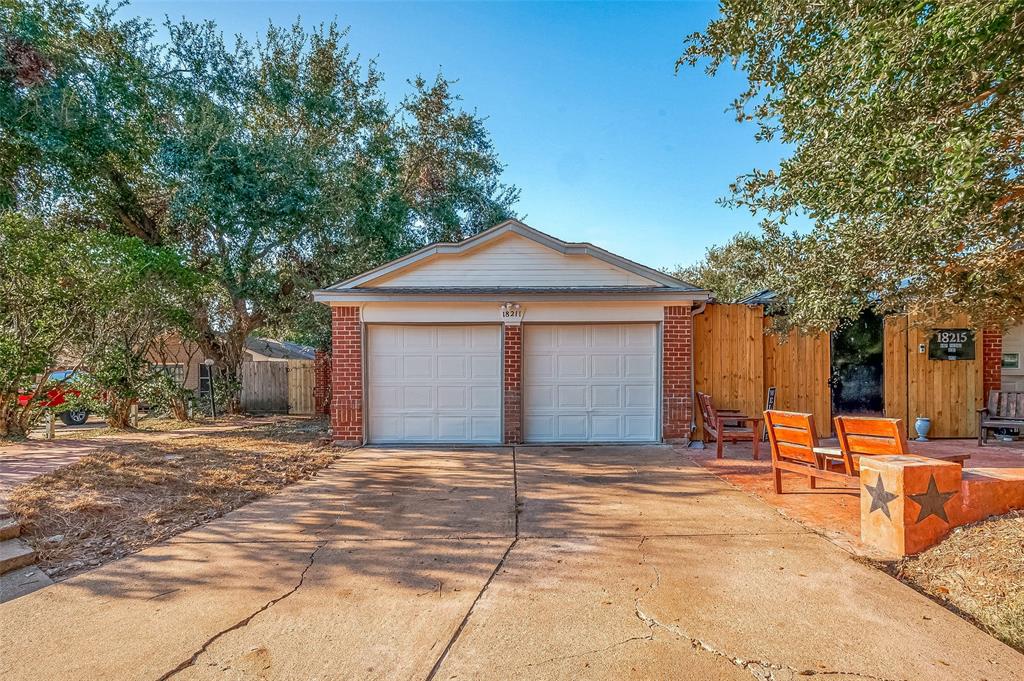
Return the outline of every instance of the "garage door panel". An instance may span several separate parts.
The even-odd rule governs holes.
[[[404,399],[401,407],[405,409],[431,409],[434,405],[434,388],[430,386],[406,386],[403,391]]]
[[[528,381],[552,379],[555,377],[555,358],[549,354],[537,354],[530,356],[528,360],[524,364],[524,378]]]
[[[630,379],[641,378],[646,378],[653,379],[655,375],[654,367],[655,361],[653,356],[649,355],[628,355],[624,357],[625,377]]]
[[[413,379],[428,379],[433,377],[433,372],[434,358],[428,355],[405,355],[402,359],[402,373],[394,378]]]
[[[618,355],[593,355],[591,358],[591,376],[595,378],[617,378],[621,377],[622,358]]]
[[[475,326],[477,327],[468,327],[468,331],[467,335],[470,341],[471,348],[475,351],[497,353],[501,348],[501,337],[500,332],[495,334],[494,327]]]
[[[591,334],[591,347],[596,348],[601,348],[618,349],[621,345],[622,333],[622,326],[593,326]]]
[[[404,431],[401,418],[397,416],[388,416],[384,417],[373,417],[369,419],[370,432],[382,441],[401,441],[404,437]]]
[[[437,346],[449,350],[458,350],[463,351],[470,348],[471,337],[466,327],[451,326],[432,327],[436,329],[436,338]]]
[[[620,417],[613,415],[605,416],[595,415],[591,417],[592,436],[596,439],[608,441],[618,441],[623,439],[620,427]]]
[[[402,348],[407,352],[422,350],[429,350],[434,347],[435,333],[436,327],[427,327],[408,326],[404,327],[395,327],[402,330],[403,340]]]
[[[618,409],[622,407],[622,386],[616,385],[595,385],[590,387],[591,398],[590,405],[593,409]]]
[[[653,324],[528,325],[524,325],[524,428],[526,440],[530,442],[599,442],[630,441],[649,442],[657,439],[657,404],[658,384],[657,361],[657,326]]]
[[[410,440],[428,441],[434,439],[434,429],[435,419],[430,416],[418,416],[408,415],[403,419],[404,427],[404,435],[403,439]]]
[[[475,416],[470,418],[472,440],[480,442],[487,441],[499,441],[501,436],[500,429],[500,418],[496,417],[489,417]]]
[[[500,360],[498,356],[474,355],[469,358],[470,362],[470,376],[474,379],[494,379],[500,376]]]
[[[560,385],[556,387],[557,393],[557,403],[556,407],[560,410],[585,410],[587,407],[587,391],[588,389],[586,385]]]
[[[400,355],[388,356],[390,355],[378,355],[370,358],[369,365],[369,371],[375,376],[386,379],[398,379],[402,374],[401,366],[402,360]]]
[[[468,375],[468,358],[464,355],[456,356],[439,356],[436,358],[437,370],[437,378],[442,379],[465,379]]]
[[[524,401],[537,411],[554,409],[556,405],[555,397],[556,387],[553,385],[536,385],[528,384],[524,392]]]
[[[556,330],[556,346],[559,348],[583,348],[587,347],[588,326],[574,325],[571,326],[562,326],[554,327]]]
[[[501,439],[501,327],[497,325],[464,326],[418,325],[368,325],[367,330],[368,437],[371,442],[450,442],[499,443]]]
[[[642,415],[631,415],[627,414],[622,417],[624,423],[623,440],[629,440],[646,441],[650,439],[650,433],[655,431],[656,425],[654,416]]]
[[[470,399],[471,408],[475,411],[481,410],[492,412],[498,409],[501,403],[500,396],[500,390],[496,388],[481,386],[474,386],[470,388],[471,400]]]
[[[556,417],[557,431],[558,439],[565,441],[577,441],[586,439],[588,434],[588,418],[586,414],[560,414]]]
[[[439,416],[437,421],[438,425],[438,439],[456,442],[469,439],[468,434],[469,419],[464,416],[451,417],[445,416]]]
[[[523,417],[524,432],[528,434],[528,440],[537,441],[556,441],[555,419],[554,415],[527,415]]]
[[[583,354],[569,354],[556,356],[557,378],[564,379],[582,378],[587,376],[587,356]]]
[[[656,348],[657,340],[656,327],[652,325],[630,325],[619,327],[623,329],[623,346],[630,349],[637,348],[652,350]]]
[[[648,385],[627,385],[623,387],[623,393],[625,398],[623,406],[627,409],[633,409],[652,410],[655,405],[655,391],[654,386]]]
[[[468,390],[466,386],[449,386],[439,385],[437,387],[438,403],[438,410],[458,410],[462,411],[466,409],[469,402],[467,398]]]

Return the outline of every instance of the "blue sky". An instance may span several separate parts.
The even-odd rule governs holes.
[[[439,71],[456,80],[464,106],[486,117],[489,131],[506,167],[505,179],[523,190],[518,210],[530,225],[568,241],[588,241],[655,268],[698,261],[707,246],[723,242],[740,230],[757,230],[756,221],[747,211],[726,209],[716,203],[736,176],[752,168],[775,166],[784,150],[780,145],[755,144],[753,124],[738,124],[726,108],[745,83],[741,75],[725,70],[711,80],[699,68],[673,72],[686,34],[702,29],[718,10],[715,2],[648,3],[374,2],[136,1],[121,12],[143,16],[162,24],[164,17],[215,20],[225,33],[255,38],[270,21],[289,24],[299,17],[306,26],[335,19],[350,27],[350,44],[362,57],[375,59],[386,78],[386,92],[397,102],[408,90],[406,80],[420,73],[429,78]]]

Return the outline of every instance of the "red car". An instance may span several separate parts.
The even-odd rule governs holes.
[[[43,406],[50,407],[58,407],[66,402],[66,396],[80,396],[80,392],[72,388],[58,386],[47,391],[41,398]],[[60,411],[59,416],[64,424],[71,426],[82,425],[86,423],[89,413],[87,409]],[[75,372],[70,370],[51,372],[49,380],[54,382],[69,383],[74,380]],[[19,404],[23,406],[27,404],[31,398],[31,394],[21,394],[19,398]]]

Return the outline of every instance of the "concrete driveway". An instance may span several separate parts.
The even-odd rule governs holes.
[[[1020,679],[1024,657],[889,577],[865,565],[664,447],[517,448],[474,451],[365,449],[354,451],[314,479],[154,548],[0,606],[0,677],[7,679],[576,679],[580,678],[787,679],[821,674],[837,679]]]

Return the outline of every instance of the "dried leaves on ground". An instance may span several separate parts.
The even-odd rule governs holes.
[[[955,529],[946,540],[918,556],[905,559],[898,566],[898,576],[976,622],[984,629],[1009,645],[1024,652],[1024,511],[1019,511]]]
[[[332,461],[337,451],[324,444],[325,425],[318,421],[288,421],[255,428],[112,446],[35,479],[11,491],[8,506],[23,523],[24,536],[38,552],[40,565],[52,578],[63,578],[143,549],[314,474]]]

